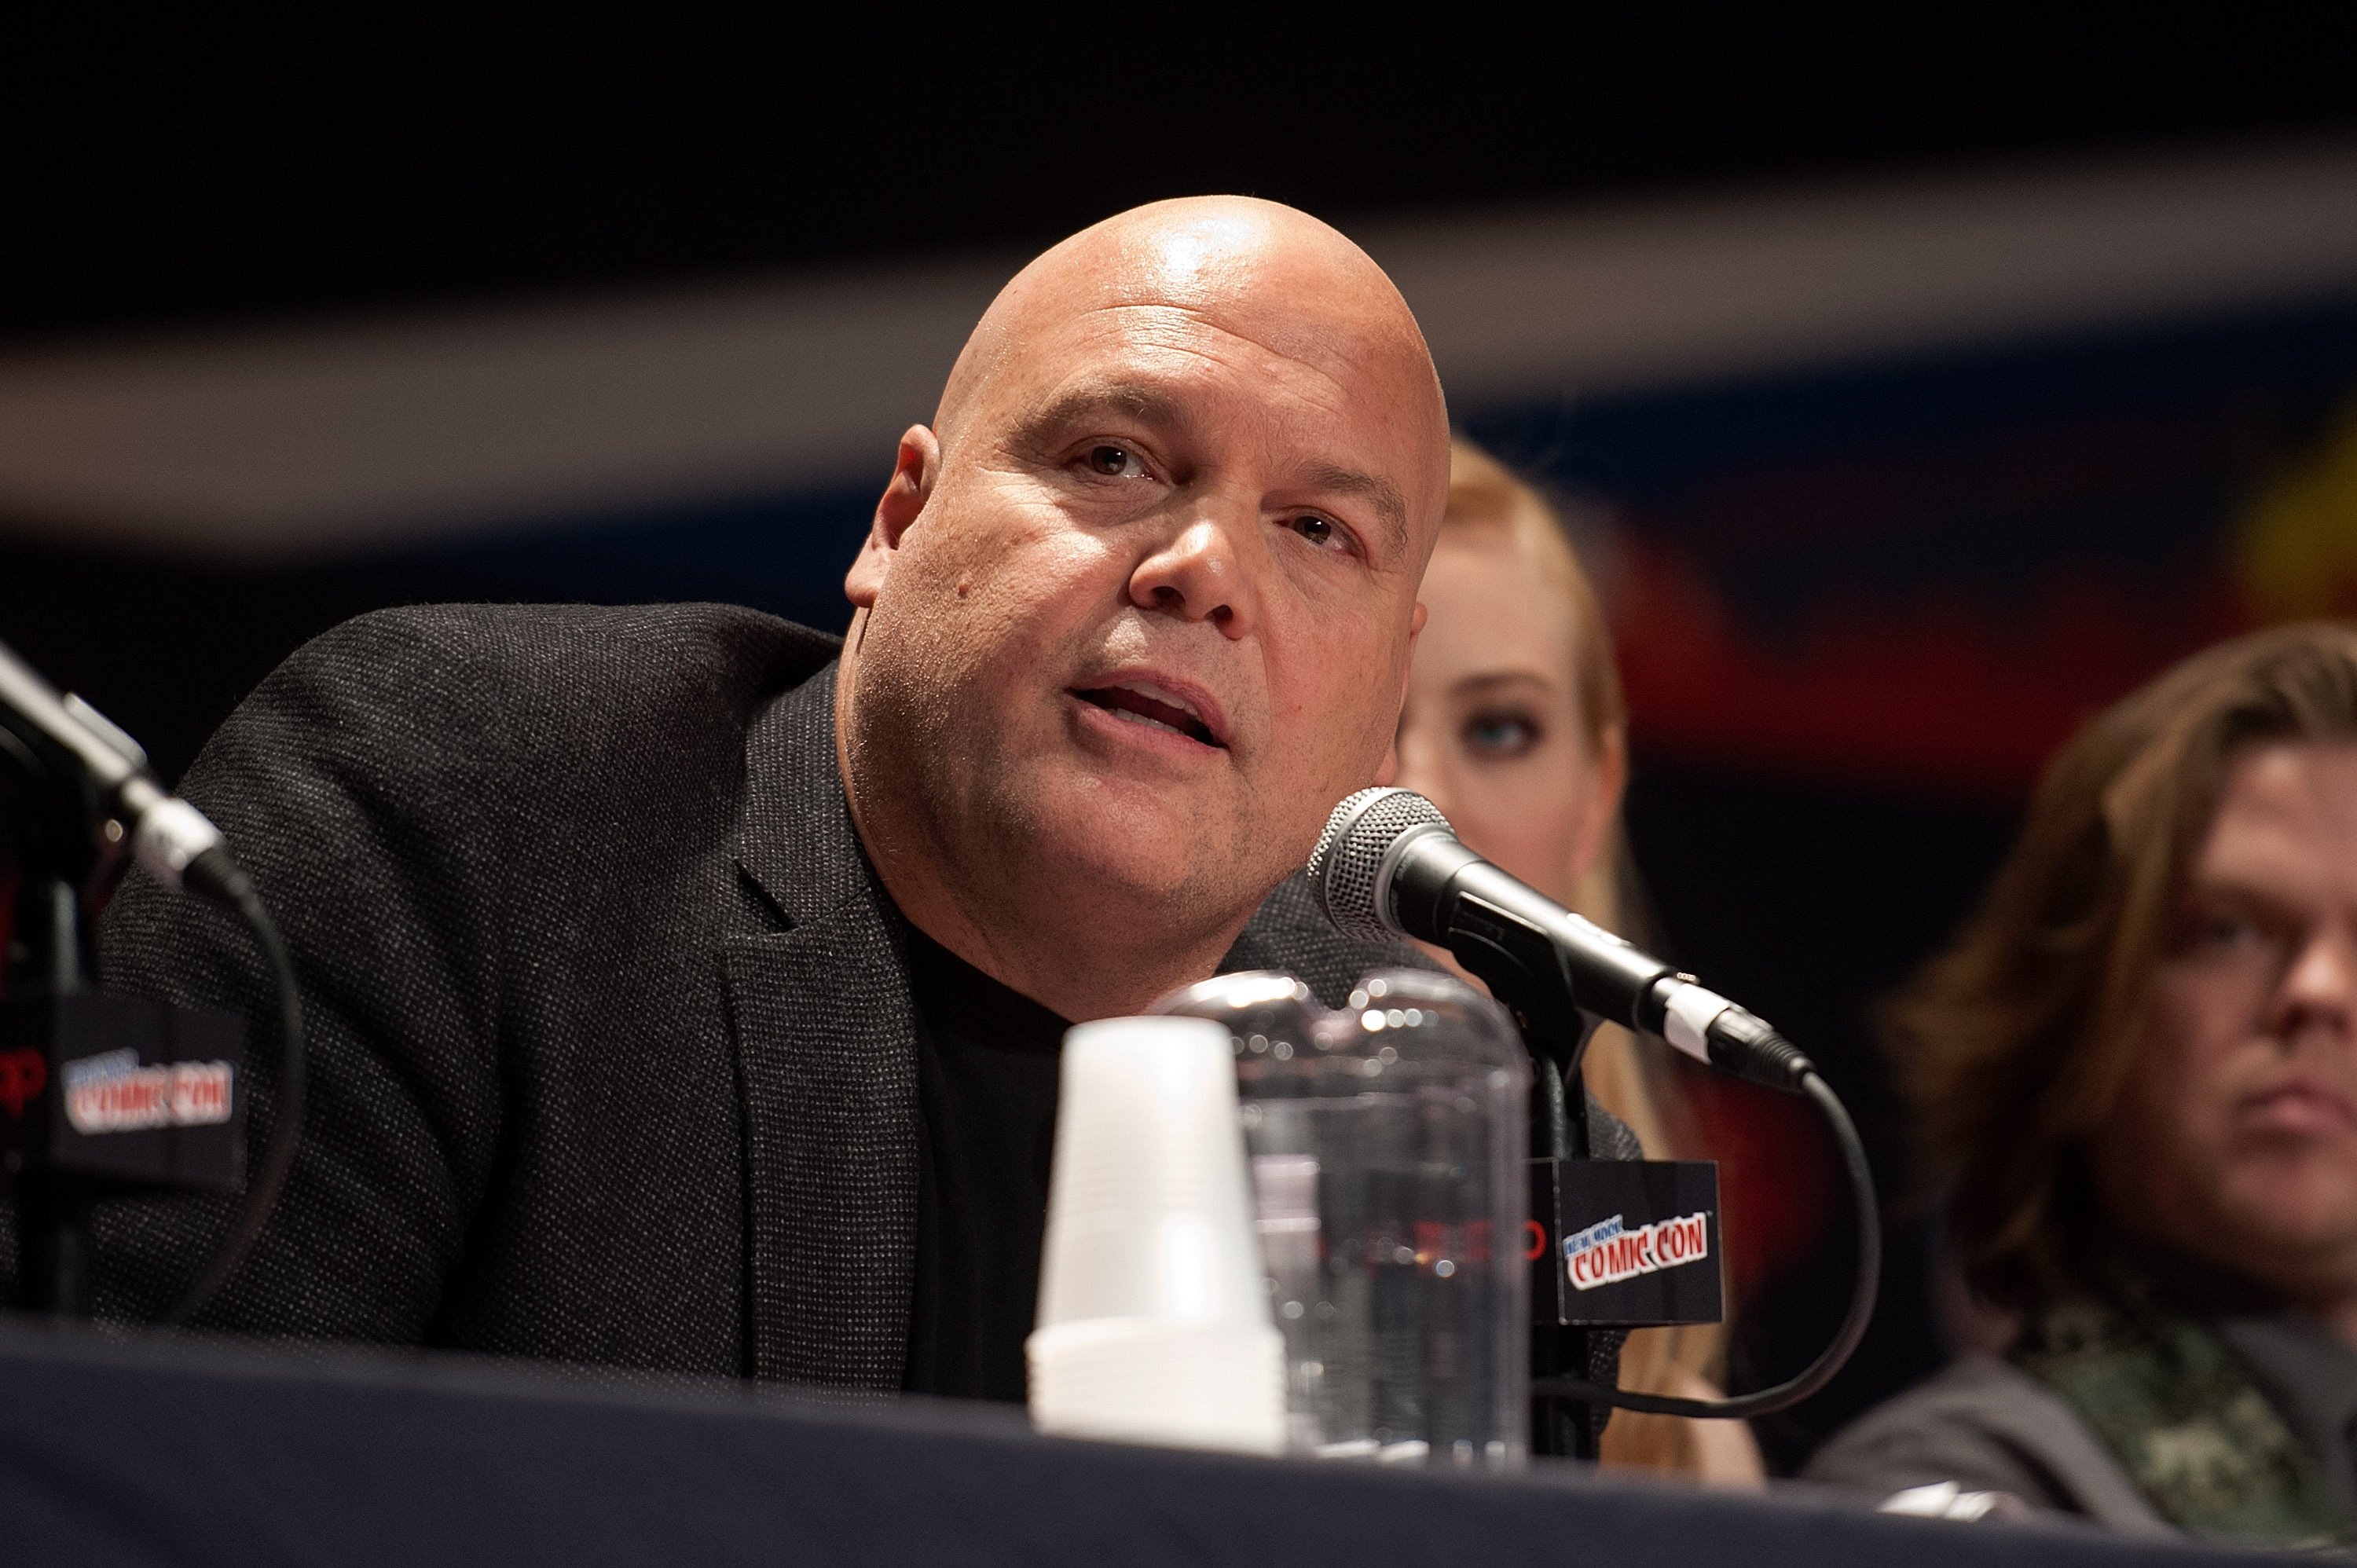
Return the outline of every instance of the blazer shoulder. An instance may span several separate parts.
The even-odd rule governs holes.
[[[263,688],[287,679],[329,688],[475,691],[486,695],[542,690],[554,696],[573,695],[590,704],[638,692],[694,691],[737,685],[780,690],[798,684],[838,655],[841,639],[740,606],[697,604],[622,606],[414,605],[369,612],[331,628],[298,649]]]
[[[839,639],[748,609],[715,604],[631,607],[435,605],[378,610],[341,624],[302,646],[257,687],[216,742],[259,731],[300,748],[370,744],[422,760],[457,752],[485,763],[500,756],[601,753],[629,740],[659,745],[712,720],[731,721],[738,731],[761,703],[818,673],[839,651]]]

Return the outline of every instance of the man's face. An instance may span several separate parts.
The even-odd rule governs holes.
[[[2195,857],[2175,940],[2159,964],[2144,1046],[2118,1111],[2093,1149],[2098,1181],[2114,1219],[2297,1295],[2357,1282],[2357,744],[2302,744],[2257,746],[2234,759],[2207,836]]]
[[[1010,879],[1047,870],[1072,883],[1076,896],[1151,900],[1177,920],[1225,918],[1299,864],[1335,799],[1371,781],[1384,757],[1405,679],[1418,579],[1438,517],[1442,433],[1430,381],[1346,333],[1294,330],[1272,292],[1150,286],[1051,318],[1012,342],[943,437],[929,493],[882,566],[859,650],[861,736],[907,736],[898,765],[915,771],[936,850],[1004,858]]]

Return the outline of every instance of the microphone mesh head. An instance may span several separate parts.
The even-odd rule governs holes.
[[[1403,788],[1364,789],[1344,800],[1334,810],[1307,866],[1307,875],[1321,909],[1342,933],[1362,940],[1392,942],[1405,934],[1392,922],[1392,913],[1377,885],[1385,856],[1405,831],[1421,825],[1448,826],[1445,816],[1424,796]]]

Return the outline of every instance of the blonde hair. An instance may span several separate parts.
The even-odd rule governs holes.
[[[1498,531],[1565,597],[1571,611],[1575,692],[1588,756],[1598,762],[1625,757],[1627,713],[1609,626],[1597,591],[1561,515],[1538,491],[1472,444],[1460,439],[1452,444],[1450,484],[1442,532]],[[1598,1101],[1634,1132],[1649,1157],[1664,1157],[1689,1143],[1682,1101],[1663,1061],[1624,1030],[1609,1025],[1598,1031],[1584,1058],[1584,1078]],[[1717,1325],[1636,1330],[1621,1352],[1621,1386],[1652,1393],[1690,1394],[1695,1380],[1716,1376],[1724,1356],[1725,1329]],[[1693,1422],[1626,1411],[1614,1414],[1602,1439],[1602,1457],[1609,1465],[1687,1474],[1700,1473],[1701,1462]],[[1609,929],[1623,930],[1634,910],[1632,869],[1616,801],[1607,843],[1576,888],[1573,902],[1581,913]]]
[[[2007,1306],[2029,1306],[2071,1287],[2104,1230],[2084,1168],[2084,1148],[2115,1106],[2136,1055],[2156,967],[2234,754],[2265,742],[2357,738],[2357,627],[2311,622],[2267,630],[2222,644],[2182,662],[2096,717],[2053,759],[2036,791],[2021,833],[1985,898],[1956,939],[1885,1012],[1885,1032],[1902,1089],[1914,1107],[1929,1174],[1947,1196],[1952,1233],[1966,1279],[1983,1297]]]

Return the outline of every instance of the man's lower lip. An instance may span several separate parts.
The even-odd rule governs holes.
[[[2295,1091],[2266,1096],[2246,1103],[2243,1113],[2252,1121],[2293,1131],[2336,1132],[2357,1131],[2357,1116],[2349,1106],[2327,1097]]]

